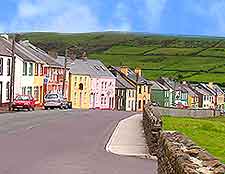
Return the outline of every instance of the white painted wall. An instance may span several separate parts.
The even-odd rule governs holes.
[[[7,76],[7,60],[10,59],[11,61],[11,57],[5,56],[0,56],[0,58],[3,58],[3,73],[4,74],[0,75],[0,82],[2,82],[2,103],[6,103],[10,101],[6,99],[6,86],[7,82],[10,82],[10,76]]]

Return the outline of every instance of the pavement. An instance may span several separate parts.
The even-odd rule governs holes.
[[[128,156],[132,156],[144,158],[152,159],[156,160],[156,158],[149,155],[148,148],[145,141],[143,125],[142,122],[143,118],[142,114],[136,114],[132,116],[121,121],[120,121],[106,146],[106,150],[109,152],[120,155]]]
[[[124,156],[115,155],[106,151],[105,147],[117,125],[120,121],[133,115],[133,113],[126,112],[100,111],[82,111],[74,110],[66,111],[56,110],[52,111],[47,111],[23,112],[0,114],[0,140],[1,144],[0,149],[0,174],[86,174],[144,174],[157,174],[157,162],[153,160],[142,159]]]

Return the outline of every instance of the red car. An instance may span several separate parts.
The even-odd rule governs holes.
[[[34,112],[35,108],[35,101],[33,97],[28,95],[18,95],[15,99],[12,105],[13,110],[17,109],[18,110],[23,109],[27,109],[29,111],[33,110]]]

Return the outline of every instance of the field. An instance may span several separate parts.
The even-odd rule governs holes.
[[[216,157],[221,160],[221,162],[225,163],[225,142],[224,144],[225,136],[225,117],[208,119],[203,119],[181,118],[169,117],[165,117],[163,118],[164,122],[164,129],[167,130],[175,130],[184,134],[192,139],[198,145],[205,149],[210,153]]]
[[[223,77],[223,73],[225,73],[225,38],[219,37],[184,36],[151,35],[150,34],[136,33],[108,32],[101,32],[99,33],[82,33],[78,34],[48,33],[26,33],[21,35],[21,40],[29,39],[34,44],[46,51],[53,49],[57,51],[59,55],[64,55],[66,48],[74,45],[88,52],[89,58],[102,60],[107,65],[115,65],[113,66],[127,65],[133,68],[139,66],[143,69],[143,73],[147,78],[152,80],[164,76],[170,77],[179,80],[189,80],[193,82],[208,82],[212,81],[221,85],[225,84],[225,77]]]

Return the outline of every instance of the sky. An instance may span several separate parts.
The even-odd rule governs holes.
[[[0,33],[5,32],[26,32],[39,31],[62,32],[70,33],[110,31],[137,32],[144,32],[158,34],[191,35],[200,35],[225,36],[225,0],[6,0],[2,0],[0,8]]]

